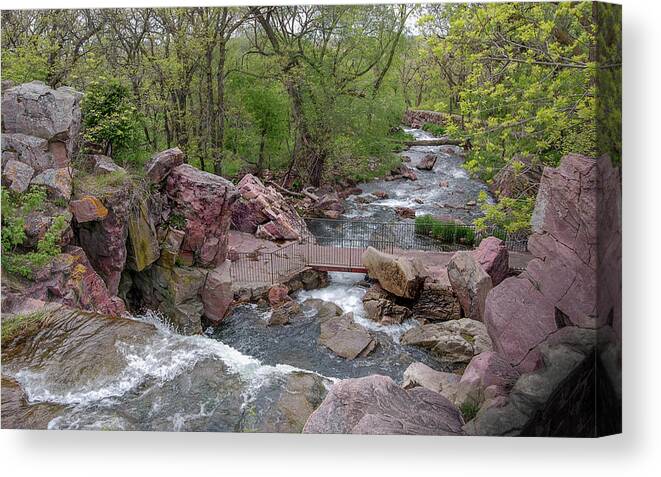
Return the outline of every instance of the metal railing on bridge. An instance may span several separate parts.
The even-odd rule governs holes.
[[[501,230],[495,229],[480,232],[474,225],[402,222],[377,222],[358,220],[339,220],[315,218],[304,219],[308,228],[301,232],[301,239],[269,252],[231,252],[229,257],[232,262],[231,272],[233,281],[241,283],[270,284],[279,282],[308,266],[329,269],[341,269],[349,271],[362,268],[361,258],[363,251],[370,246],[387,253],[411,250],[449,252],[475,248],[487,236],[493,235],[502,239],[510,251],[527,252],[527,236],[508,234]]]

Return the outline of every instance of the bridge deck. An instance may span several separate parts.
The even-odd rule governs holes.
[[[367,273],[361,258],[365,248],[346,248],[308,243],[294,243],[265,254],[256,254],[244,253],[233,259],[232,268],[232,279],[237,286],[249,285],[261,285],[282,282],[306,268],[312,268],[321,271]],[[428,271],[432,274],[437,270],[445,267],[454,253],[450,252],[410,250],[394,249],[391,253],[420,259]],[[528,253],[515,252],[510,252],[510,268],[523,269],[532,256]]]

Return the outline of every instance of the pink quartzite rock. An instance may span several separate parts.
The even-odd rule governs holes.
[[[485,321],[495,349],[520,371],[533,371],[540,363],[537,347],[559,328],[572,325],[587,328],[595,328],[610,324],[619,334],[621,319],[621,255],[620,178],[607,157],[595,159],[577,155],[568,155],[563,158],[558,168],[545,168],[532,221],[534,234],[529,239],[529,248],[535,257],[519,277],[506,279],[489,294],[486,302]]]
[[[65,144],[66,152],[65,156],[71,157],[75,147],[75,140],[80,130],[81,120],[80,101],[83,95],[68,87],[61,87],[55,90],[40,81],[34,81],[10,88],[2,93],[2,116],[3,134],[19,133]],[[58,150],[53,154],[62,155]]]
[[[211,268],[223,263],[226,259],[228,244],[228,235],[231,216],[231,208],[237,196],[235,187],[226,179],[197,169],[187,164],[182,164],[172,170],[167,179],[167,194],[172,204],[172,214],[178,214],[185,222],[185,236],[181,248],[182,255],[188,253],[192,254],[195,265]]]
[[[427,435],[465,435],[462,430],[463,420],[459,411],[448,399],[437,393],[419,386],[409,390],[399,387],[391,378],[380,375],[372,375],[363,378],[342,380],[335,383],[322,403],[308,419],[303,430],[304,433],[342,433],[383,435],[388,434]]]
[[[74,200],[69,203],[69,207],[78,223],[82,223],[92,221],[104,219],[108,214],[108,210],[98,198],[88,195],[78,200]]]
[[[103,220],[79,223],[78,232],[78,238],[81,246],[89,258],[90,262],[99,275],[103,278],[111,294],[117,294],[121,275],[125,267],[127,256],[126,242],[128,234],[129,196],[130,192],[127,181],[104,194],[104,205],[107,210],[107,214]]]
[[[289,288],[284,285],[279,284],[273,286],[269,289],[268,296],[269,304],[272,306],[277,306],[289,301],[291,301],[291,297],[289,295]]]
[[[230,271],[231,267],[231,262],[227,259],[224,263],[212,270],[207,274],[205,283],[201,291],[201,297],[203,305],[204,316],[215,325],[219,323],[224,319],[228,312],[233,299],[232,284]]]
[[[7,310],[17,307],[28,299],[39,300],[50,303],[58,303],[80,309],[118,315],[125,312],[125,305],[121,299],[111,295],[103,280],[94,270],[90,264],[83,250],[79,247],[71,246],[65,248],[63,253],[55,257],[49,264],[38,270],[27,288],[22,286],[13,291],[10,283],[7,292],[3,291],[3,305],[7,305]]]
[[[34,171],[32,167],[17,160],[11,159],[2,166],[2,183],[8,185],[9,189],[15,192],[21,193],[27,190],[34,173]]]
[[[31,183],[35,185],[39,185],[44,186],[52,197],[68,201],[71,197],[72,191],[72,178],[73,172],[71,168],[65,167],[66,168],[49,169],[45,170],[41,173],[33,177]]]
[[[458,251],[452,258],[448,264],[447,268],[449,279],[462,307],[465,316],[471,319],[479,321],[483,321],[485,301],[489,292],[492,288],[492,282],[490,277],[478,262],[474,255],[468,251]]]
[[[496,353],[491,351],[487,351],[473,357],[463,374],[458,384],[455,396],[455,403],[459,405],[465,403],[471,403],[479,406],[485,399],[485,392],[487,388],[492,387],[489,393],[507,394],[514,385],[521,374],[512,367],[506,359]]]
[[[232,225],[239,231],[255,234],[257,237],[269,240],[298,240],[307,229],[305,223],[295,210],[285,199],[281,194],[271,187],[267,187],[256,177],[250,174],[246,174],[237,185],[240,196],[232,208]]]
[[[147,177],[154,183],[160,183],[166,178],[172,169],[184,163],[184,153],[179,148],[175,147],[158,153],[154,155],[145,167]]]
[[[478,262],[491,278],[494,287],[506,278],[509,272],[509,255],[505,243],[501,240],[495,237],[486,237],[480,244],[478,248],[474,251],[474,255]]]

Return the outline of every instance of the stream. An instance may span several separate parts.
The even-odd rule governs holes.
[[[48,328],[30,338],[15,350],[3,354],[3,419],[7,411],[27,426],[35,428],[68,429],[282,432],[300,432],[310,412],[319,405],[334,380],[382,373],[401,383],[404,370],[414,361],[421,361],[439,370],[450,369],[421,349],[399,344],[400,335],[418,323],[410,320],[399,325],[380,325],[366,318],[361,299],[366,291],[362,274],[331,273],[331,285],[322,289],[298,292],[293,298],[301,303],[312,298],[333,302],[345,312],[353,312],[354,321],[372,334],[379,344],[370,355],[349,361],[337,356],[318,343],[320,324],[316,314],[308,312],[284,326],[267,326],[265,319],[270,311],[255,305],[240,305],[218,327],[206,329],[205,336],[184,336],[174,333],[155,315],[150,313],[129,319],[90,319],[80,313],[54,318]],[[485,185],[469,178],[462,166],[458,148],[441,147],[413,147],[402,154],[410,156],[412,168],[428,153],[439,154],[433,171],[416,171],[419,180],[376,181],[359,185],[363,193],[348,200],[344,218],[365,217],[377,221],[398,220],[394,207],[410,207],[418,213],[444,215],[467,222],[479,215],[479,207],[466,207],[466,202],[475,200]],[[433,137],[424,131],[407,129],[414,137],[422,139]],[[380,200],[370,194],[378,190],[386,191],[390,197]],[[369,203],[361,203],[360,197],[369,197]]]

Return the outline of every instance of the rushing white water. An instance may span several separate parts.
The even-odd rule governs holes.
[[[229,372],[236,374],[245,382],[246,388],[244,394],[248,400],[253,392],[275,376],[282,376],[295,371],[308,371],[285,364],[265,365],[255,358],[242,353],[220,341],[203,336],[186,336],[177,334],[155,313],[149,312],[133,319],[153,324],[158,331],[145,343],[131,344],[119,341],[115,345],[117,352],[125,362],[125,366],[114,374],[103,373],[92,382],[75,382],[74,386],[65,390],[56,382],[48,371],[32,369],[22,369],[14,374],[14,378],[20,383],[30,402],[47,402],[68,405],[79,405],[84,406],[110,398],[118,398],[147,382],[160,386],[191,370],[203,360],[219,360],[226,366]]]
[[[329,286],[319,289],[308,291],[301,291],[296,295],[296,299],[301,303],[310,298],[315,298],[334,303],[340,307],[345,313],[352,312],[354,321],[363,327],[370,330],[386,333],[394,341],[398,343],[401,336],[408,330],[417,325],[414,320],[408,320],[401,324],[397,325],[383,325],[367,318],[362,299],[366,292],[366,288],[362,286],[357,286],[356,283],[362,281],[363,275],[358,273],[336,272],[330,272],[331,281]]]

